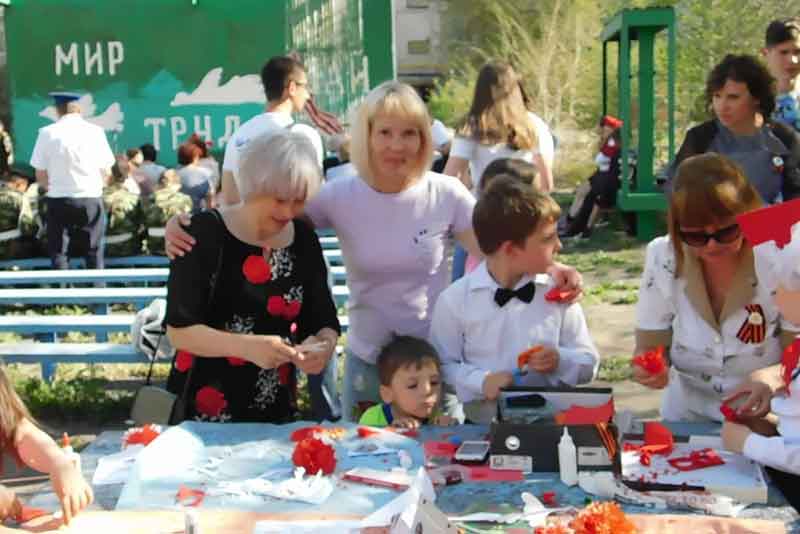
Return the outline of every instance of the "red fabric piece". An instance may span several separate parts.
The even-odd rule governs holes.
[[[543,345],[536,345],[522,352],[518,355],[517,360],[518,369],[522,370],[527,368],[527,366],[532,356],[543,349]]]
[[[463,466],[467,473],[467,477],[470,482],[517,482],[525,480],[521,470],[496,470],[484,465],[478,465],[476,466]]]
[[[542,503],[546,506],[557,506],[556,495],[555,491],[547,491],[542,494]]]
[[[797,368],[798,362],[800,359],[800,339],[795,339],[794,342],[785,349],[782,355],[781,374],[787,396],[791,394],[790,387],[793,371]]]
[[[719,455],[711,448],[692,451],[688,456],[686,456],[667,459],[671,466],[681,471],[690,471],[724,464],[725,463]]]
[[[248,362],[247,360],[240,358],[230,356],[232,357],[226,357],[227,360],[231,366],[243,366],[247,364]]]
[[[674,440],[672,432],[665,426],[660,423],[654,422],[648,422],[644,424],[644,444],[650,452],[657,454],[667,454],[671,453],[674,447]]]
[[[43,509],[31,507],[26,505],[21,505],[21,506],[17,514],[14,515],[13,519],[17,524],[21,525],[39,517],[44,516],[51,513]]]
[[[738,415],[734,409],[730,406],[724,403],[722,403],[719,408],[726,421],[735,423],[739,423],[740,419]]]
[[[271,268],[269,264],[263,256],[264,255],[249,255],[243,263],[242,270],[247,281],[253,284],[261,284],[265,283],[271,279]]]
[[[179,488],[175,498],[176,502],[184,506],[195,507],[199,506],[202,502],[205,496],[205,492],[203,490],[193,489],[183,485],[182,484]]]
[[[664,356],[664,346],[660,346],[653,350],[647,351],[641,354],[634,356],[632,363],[642,368],[650,375],[655,375],[663,373],[667,368]]]
[[[205,386],[196,392],[195,402],[197,411],[206,415],[214,417],[219,416],[226,407],[228,403],[224,396],[224,394],[215,388],[210,386]]]
[[[775,241],[777,247],[782,248],[791,241],[791,227],[800,220],[800,199],[796,199],[738,215],[736,219],[747,240],[754,246],[771,240]]]
[[[357,428],[357,433],[360,438],[367,438],[376,435],[380,434],[380,431],[367,427],[361,427]]]
[[[600,150],[601,153],[610,158],[612,158],[618,155],[620,151],[620,142],[610,136],[602,146]]]
[[[565,302],[570,295],[571,295],[571,291],[561,291],[558,287],[554,287],[545,294],[545,300],[548,302],[561,303]]]
[[[140,444],[147,446],[160,435],[160,431],[152,424],[147,424],[142,427],[129,430],[126,434],[124,442],[125,446]]]
[[[452,458],[458,448],[455,444],[444,441],[426,441],[423,445],[425,457],[427,458],[436,457],[441,457]]]
[[[295,447],[292,457],[292,460],[295,466],[303,467],[308,474],[312,475],[317,474],[320,470],[324,474],[328,475],[334,472],[336,465],[335,449],[318,438],[311,437],[299,441]]]
[[[651,453],[647,451],[644,451],[640,450],[640,456],[639,460],[642,465],[647,466],[651,465]]]
[[[585,424],[608,423],[613,419],[614,409],[613,399],[609,399],[608,403],[593,407],[588,407],[572,405],[569,409],[556,414],[555,419],[556,423],[560,425],[580,425]]]
[[[183,350],[178,350],[176,354],[175,363],[175,368],[180,372],[186,372],[192,367],[194,362],[194,358],[193,354],[187,351]]]

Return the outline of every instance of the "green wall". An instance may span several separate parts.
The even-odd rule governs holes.
[[[8,63],[15,142],[19,160],[28,161],[39,128],[51,123],[53,112],[47,93],[54,90],[72,90],[84,93],[84,110],[104,127],[115,152],[150,141],[160,147],[160,162],[175,163],[174,148],[194,131],[213,141],[216,149],[221,150],[234,128],[263,109],[264,99],[258,74],[266,58],[297,48],[303,53],[320,105],[341,115],[375,83],[392,77],[391,32],[384,31],[391,18],[391,0],[174,0],[13,0],[6,12]],[[314,35],[313,41],[292,38],[293,28],[295,36]],[[305,24],[306,34],[296,33],[297,26]],[[376,22],[361,18],[368,13]]]

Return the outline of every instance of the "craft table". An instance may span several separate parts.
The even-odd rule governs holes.
[[[540,497],[544,491],[556,491],[560,505],[584,506],[587,495],[577,487],[569,488],[562,485],[556,473],[531,473],[521,482],[488,483],[465,482],[444,488],[439,492],[436,504],[446,514],[459,514],[488,511],[518,511],[521,507],[520,495],[524,490]],[[751,505],[740,514],[739,519],[771,520],[773,524],[762,523],[759,528],[749,532],[780,531],[771,529],[778,524],[784,525],[787,532],[800,534],[800,517],[775,488],[770,487],[768,505]],[[109,431],[103,433],[81,453],[83,473],[90,481],[99,458],[120,451],[121,432]],[[83,514],[85,521],[101,522],[106,525],[115,517],[119,518],[120,528],[114,528],[114,534],[139,531],[125,529],[129,519],[153,515],[162,517],[171,525],[180,512],[150,512],[134,516],[135,512],[124,511],[111,513]],[[419,441],[440,440],[454,434],[465,439],[476,439],[485,435],[487,427],[463,425],[458,427],[427,427],[421,431]],[[114,511],[123,484],[94,487],[95,501],[90,511]],[[254,426],[263,429],[264,425],[227,425],[225,434],[232,444],[251,441]],[[670,425],[676,434],[718,434],[720,426],[703,424]],[[48,485],[44,491],[33,498],[29,505],[55,511],[59,505]],[[744,532],[745,530],[729,530],[722,519],[697,516],[694,520],[708,526],[716,520],[715,532]],[[219,424],[189,423],[193,431],[201,435],[214,429],[218,435]],[[669,532],[668,527],[664,526],[679,520],[676,515],[672,520],[650,523],[647,532]],[[652,514],[653,510],[635,506],[624,505],[625,512],[631,514]],[[247,512],[236,512],[239,516],[253,520],[260,515]],[[226,516],[221,512],[202,511],[218,517]],[[180,532],[180,530],[164,530],[158,532]],[[275,432],[282,431],[281,427],[273,426]],[[90,532],[86,524],[81,532]],[[681,530],[686,531],[682,523]],[[224,532],[216,529],[212,532]]]

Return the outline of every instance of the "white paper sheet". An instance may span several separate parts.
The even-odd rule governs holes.
[[[130,475],[132,469],[139,454],[145,447],[144,445],[132,445],[117,453],[100,458],[92,480],[93,485],[121,484],[127,481]]]

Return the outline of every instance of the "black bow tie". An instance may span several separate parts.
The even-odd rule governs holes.
[[[526,303],[530,303],[533,299],[535,292],[535,285],[533,280],[516,290],[512,290],[504,288],[498,288],[495,293],[494,298],[495,302],[501,307],[502,307],[513,298],[515,297]]]

